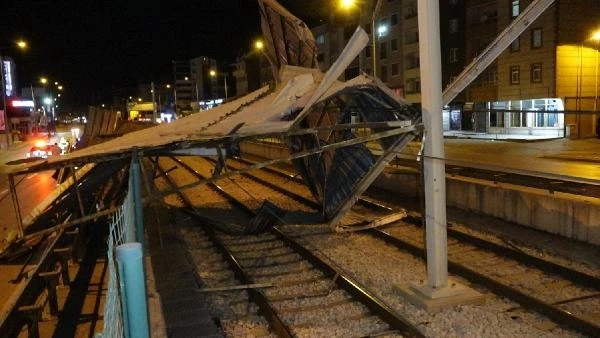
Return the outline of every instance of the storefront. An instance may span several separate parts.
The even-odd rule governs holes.
[[[543,98],[538,99],[502,101],[481,103],[465,103],[462,107],[456,106],[445,107],[443,112],[444,130],[445,134],[461,133],[524,136],[531,138],[559,138],[565,136],[564,104],[561,98]]]

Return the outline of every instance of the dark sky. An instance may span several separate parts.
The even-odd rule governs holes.
[[[171,60],[186,60],[198,56],[209,56],[224,64],[232,62],[236,56],[249,50],[254,39],[260,36],[260,20],[257,0],[144,0],[99,1],[95,0],[2,0],[0,15],[0,53],[13,57],[16,63],[20,88],[36,82],[42,75],[64,84],[66,90],[63,96],[67,105],[71,103],[85,105],[110,100],[111,88],[124,88],[140,83],[172,81]],[[331,0],[280,0],[279,2],[294,14],[308,23],[314,22],[322,5]],[[30,47],[25,53],[15,50],[11,45],[18,37],[28,41]]]

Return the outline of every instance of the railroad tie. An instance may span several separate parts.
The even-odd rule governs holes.
[[[69,265],[69,261],[72,259],[73,255],[72,256],[73,251],[72,247],[67,247],[63,248],[59,248],[52,250],[57,257],[61,268],[62,274],[62,285],[66,286],[70,285]]]
[[[36,304],[34,305],[21,306],[17,309],[20,316],[22,316],[27,324],[28,330],[28,338],[40,338],[39,329],[39,323],[42,317],[43,304]]]
[[[44,272],[38,273],[38,276],[44,278],[48,291],[48,302],[50,310],[50,314],[53,316],[57,315],[59,311],[58,303],[58,299],[57,295],[56,288],[58,284],[58,277],[61,272],[61,266],[58,266],[54,271]]]
[[[65,232],[66,235],[72,237],[71,243],[72,247],[72,259],[73,263],[78,263],[80,258],[78,254],[80,251],[79,246],[80,248],[79,238],[80,240],[79,231],[79,227],[76,227],[75,229],[71,231]]]

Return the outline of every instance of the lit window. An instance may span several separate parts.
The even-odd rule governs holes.
[[[532,37],[531,43],[531,47],[534,48],[541,48],[542,46],[542,30],[541,28],[537,28],[532,31],[532,34],[531,39]]]
[[[418,78],[412,78],[407,80],[405,88],[406,89],[406,93],[411,94],[420,93],[420,79]]]
[[[520,0],[513,0],[511,3],[511,17],[513,18],[517,17],[520,13]]]
[[[510,69],[510,84],[519,84],[520,82],[520,66],[511,66]]]
[[[316,43],[319,45],[321,45],[325,43],[325,38],[324,34],[319,34],[316,38]]]
[[[538,83],[542,82],[542,64],[540,63],[535,63],[531,65],[531,82],[534,83]]]

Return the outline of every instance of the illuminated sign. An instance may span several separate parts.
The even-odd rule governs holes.
[[[6,96],[10,96],[9,97],[13,95],[13,85],[11,67],[11,62],[6,60],[3,60],[3,70],[4,74],[5,88]]]
[[[19,100],[16,100],[12,101],[12,106],[15,107],[29,107],[33,108],[34,106],[34,102],[31,100],[22,100],[24,101]]]

